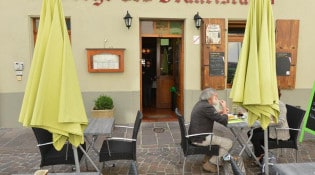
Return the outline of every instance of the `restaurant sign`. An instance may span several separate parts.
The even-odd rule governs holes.
[[[245,5],[249,4],[249,0],[122,0],[120,1],[127,2],[148,2],[157,1],[161,3],[171,3],[173,2],[178,3],[195,4],[216,4],[229,5],[227,4],[237,5],[235,4]],[[92,4],[96,6],[97,6],[101,5],[104,1],[108,1],[109,2],[111,0],[93,0],[96,1]],[[274,4],[274,0],[271,0],[271,3]],[[88,0],[84,0],[86,1]]]

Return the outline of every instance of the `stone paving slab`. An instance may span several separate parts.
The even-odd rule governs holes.
[[[182,171],[182,164],[178,161],[183,160],[181,156],[180,141],[180,134],[179,127],[177,122],[165,122],[151,123],[143,122],[138,137],[137,158],[137,162],[139,174],[148,175],[179,175]],[[40,159],[40,155],[39,150],[36,145],[36,141],[31,128],[0,128],[0,175],[33,173],[39,169]],[[315,152],[313,151],[315,147],[315,136],[308,136],[299,147],[298,156],[299,154],[298,162],[308,162],[315,161]],[[102,171],[104,175],[110,174],[119,175],[128,174],[131,161],[120,161],[108,161]],[[185,171],[185,175],[190,175],[194,174],[203,175],[212,174],[203,171],[201,166],[203,157],[201,154],[196,156],[189,156],[186,161]],[[284,163],[295,162],[295,151],[291,149],[283,149],[283,152],[273,150],[272,153],[278,155],[277,162]],[[244,154],[244,159],[247,175],[253,175],[260,174],[260,168],[254,163],[252,158],[248,157]],[[62,165],[52,167],[46,167],[51,172],[72,172],[72,166]],[[228,129],[220,125],[215,125],[215,133],[234,139]],[[128,130],[127,134],[125,129],[114,129],[113,136],[123,137],[124,135],[131,136],[132,130]],[[87,163],[88,171],[86,168],[85,161],[81,161],[81,171],[86,172],[90,172],[95,171],[89,162]],[[101,167],[103,165],[98,163],[98,158],[94,151],[90,151],[89,154],[96,163]],[[233,148],[232,154],[236,154],[240,151],[240,146],[236,144]],[[96,143],[97,148],[101,146],[102,142],[105,138],[99,137]],[[221,167],[220,174],[224,174],[224,171]],[[113,164],[115,164],[115,167],[108,167]],[[246,131],[243,131],[243,135],[246,135]]]

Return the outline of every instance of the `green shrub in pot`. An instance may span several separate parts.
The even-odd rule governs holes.
[[[107,118],[114,117],[114,106],[113,101],[111,97],[106,95],[100,95],[95,101],[93,109],[91,112],[91,116],[95,118]]]
[[[96,110],[100,110],[113,109],[114,107],[113,101],[111,97],[105,95],[101,95],[95,100],[95,104],[93,109]]]

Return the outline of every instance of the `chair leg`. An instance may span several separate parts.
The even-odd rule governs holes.
[[[129,170],[128,175],[138,175],[138,173],[137,162],[133,160],[130,165],[130,166]]]
[[[88,165],[86,157],[85,159],[84,157],[85,161],[86,171],[88,171]]]
[[[184,175],[185,170],[185,166],[186,158],[185,156],[184,159],[182,171],[182,175]]]
[[[219,175],[219,159],[220,159],[218,155],[216,161],[217,171],[217,175]]]
[[[295,162],[297,163],[298,154],[298,150],[296,148],[295,151],[296,155]]]
[[[103,163],[99,163],[99,168],[101,173],[102,171],[103,170],[105,166],[105,162],[101,162]]]
[[[180,148],[179,149],[179,164],[183,163],[181,161],[182,156],[182,152]],[[183,156],[184,156],[184,155],[183,154]]]

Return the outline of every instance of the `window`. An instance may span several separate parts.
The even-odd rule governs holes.
[[[35,45],[37,37],[38,30],[40,18],[38,17],[33,17],[32,19],[33,29],[34,45]],[[71,21],[69,17],[67,17],[65,18],[68,32],[70,40],[71,43]]]
[[[227,66],[227,88],[231,88],[232,86],[235,73],[242,45],[245,30],[246,22],[245,20],[230,20],[228,23],[228,47],[227,49],[228,53],[227,57],[228,61]]]
[[[201,37],[202,50],[201,61],[201,81],[202,89],[209,87],[219,90],[232,87],[234,76],[239,58],[246,26],[246,20],[228,20],[228,30],[227,37],[225,36],[225,32],[221,32],[221,43],[216,44],[206,43],[206,26],[210,24],[220,25],[221,31],[225,31],[225,19],[209,18],[205,18],[203,25],[200,29],[202,34]],[[296,76],[298,43],[299,37],[299,20],[286,20],[278,19],[276,22],[276,59],[278,86],[282,89],[294,89]],[[222,51],[227,59],[223,59],[227,68],[226,75],[211,75],[211,68],[209,60],[209,55],[214,54],[222,53]]]

